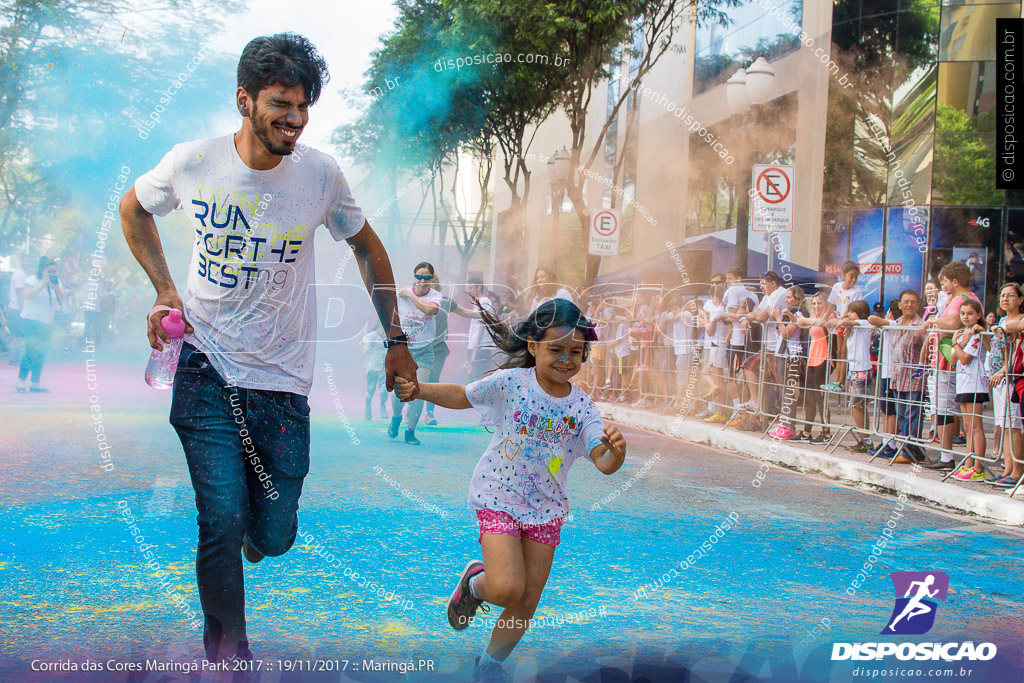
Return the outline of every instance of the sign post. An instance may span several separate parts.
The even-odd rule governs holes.
[[[752,193],[751,230],[759,232],[793,232],[794,220],[794,193],[795,169],[789,165],[778,165],[756,164],[752,166]]]
[[[619,255],[619,244],[621,220],[620,211],[616,209],[601,209],[591,212],[589,244],[588,254],[602,256]]]

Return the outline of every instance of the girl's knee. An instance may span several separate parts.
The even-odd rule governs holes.
[[[495,581],[491,576],[487,576],[487,590],[490,601],[501,606],[506,607],[518,606],[524,597],[525,585],[523,579],[510,579],[502,581]]]

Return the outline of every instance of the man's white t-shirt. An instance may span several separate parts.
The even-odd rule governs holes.
[[[894,350],[893,346],[896,338],[896,334],[887,330],[887,326],[882,326],[879,332],[881,336],[881,344],[879,361],[880,367],[880,372],[879,377],[883,379],[892,379],[895,375],[896,370],[894,362]],[[896,324],[894,320],[891,324]]]
[[[835,306],[835,310],[837,317],[842,317],[847,311],[849,304],[853,302],[864,298],[863,290],[857,285],[849,289],[844,289],[842,283],[838,283],[832,287],[829,297],[828,302]]]
[[[436,314],[428,314],[419,309],[410,299],[403,296],[398,298],[398,311],[403,331],[408,337],[408,349],[413,350],[423,348],[433,343],[436,336]],[[432,303],[440,307],[443,298],[441,293],[431,288],[422,296],[414,295],[422,302]]]
[[[723,303],[728,311],[737,308],[744,299],[750,300],[752,309],[758,302],[758,297],[745,286],[741,283],[737,282],[728,288],[723,296]]]
[[[309,394],[315,358],[316,314],[313,231],[325,224],[335,241],[353,237],[366,222],[335,159],[311,148],[300,157],[285,157],[273,170],[252,170],[239,157],[231,135],[177,144],[156,167],[135,181],[135,192],[144,210],[162,217],[180,206],[194,229],[194,246],[183,303],[186,317],[196,331],[185,339],[207,354],[215,369],[231,384],[246,388]]]
[[[770,294],[765,295],[756,306],[754,310],[767,310],[770,314],[775,310],[784,308],[786,288],[779,286]],[[764,339],[764,343],[769,350],[778,348],[778,340],[777,325],[769,319],[764,325],[765,330]]]

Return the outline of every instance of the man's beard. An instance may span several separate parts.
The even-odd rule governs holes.
[[[267,150],[272,154],[282,156],[290,155],[294,150],[294,141],[290,146],[287,143],[279,144],[274,143],[271,137],[274,133],[272,125],[269,121],[265,120],[254,103],[252,112],[250,118],[254,133]]]

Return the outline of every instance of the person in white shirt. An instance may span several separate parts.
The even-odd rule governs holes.
[[[21,360],[16,388],[19,393],[26,392],[26,380],[31,374],[31,386],[27,389],[32,392],[49,392],[39,382],[51,338],[55,313],[67,307],[67,295],[57,275],[57,264],[51,259],[42,256],[39,261],[36,274],[27,278],[21,291],[22,301],[20,328],[25,341],[25,350]]]
[[[730,324],[724,320],[725,308],[722,303],[723,284],[716,284],[711,289],[711,299],[712,305],[709,312],[701,310],[700,319],[710,344],[709,360],[705,368],[706,375],[712,380],[712,394],[704,420],[711,423],[721,423],[727,421],[728,415],[724,407],[727,397],[726,389],[724,380],[728,362],[728,350],[727,346]]]
[[[403,331],[408,339],[408,348],[417,366],[418,381],[427,382],[433,368],[435,343],[437,335],[436,320],[443,296],[430,285],[435,276],[433,265],[427,262],[421,262],[414,267],[415,284],[398,292],[398,313]],[[425,404],[422,400],[416,399],[409,403],[406,418],[405,443],[412,445],[422,445],[414,434]],[[396,392],[392,397],[392,417],[387,433],[390,438],[397,438],[402,419],[403,404]]]
[[[773,271],[768,271],[761,276],[759,282],[764,295],[748,316],[748,321],[760,323],[764,326],[761,353],[762,359],[761,366],[765,369],[764,363],[775,363],[777,375],[784,374],[785,359],[776,359],[770,354],[778,345],[777,325],[770,321],[777,311],[781,311],[784,306],[786,291],[781,285],[781,278]],[[766,408],[766,414],[777,414],[781,402],[780,393],[768,383],[765,382],[763,395],[757,405]]]
[[[574,298],[569,289],[559,284],[555,275],[546,268],[540,267],[536,269],[532,284],[524,294],[524,300],[530,300],[529,310],[523,313],[527,315],[534,310],[542,303],[551,299],[560,298],[575,302]]]
[[[170,420],[181,441],[196,494],[199,534],[197,581],[203,611],[205,656],[212,662],[253,659],[246,633],[243,556],[251,562],[286,553],[296,538],[298,501],[309,466],[309,406],[306,397],[312,384],[315,355],[316,309],[313,230],[324,224],[334,239],[348,241],[379,318],[389,337],[385,365],[389,391],[397,375],[410,383],[413,399],[418,388],[416,368],[401,327],[389,256],[353,197],[336,160],[308,146],[293,154],[326,78],[326,64],[309,40],[292,32],[254,38],[243,48],[237,71],[236,105],[242,121],[237,133],[176,145],[155,168],[139,178],[120,201],[120,216],[127,243],[157,290],[156,305],[148,317],[149,342],[158,351],[169,339],[160,322],[172,308],[184,312],[185,338],[173,383]],[[179,294],[166,262],[154,215],[164,216],[181,207],[195,236],[184,300]]]
[[[988,340],[982,338],[981,333],[987,329],[982,304],[974,299],[966,299],[960,306],[960,319],[963,326],[953,334],[950,362],[956,361],[956,400],[959,405],[970,452],[977,457],[967,458],[962,468],[953,474],[955,479],[970,481],[984,480],[986,475],[982,461],[986,453],[987,445],[982,413],[985,404],[989,399],[989,382],[985,370],[985,362]]]
[[[364,418],[368,420],[372,420],[372,403],[374,395],[379,391],[380,418],[388,418],[386,392],[384,385],[384,359],[385,353],[383,329],[379,326],[379,321],[375,321],[376,326],[365,334],[362,340],[361,349],[365,357],[366,387]]]
[[[844,318],[828,320],[827,327],[842,327],[850,332],[847,346],[850,378],[851,410],[855,426],[863,432],[867,432],[866,399],[869,393],[871,363],[870,344],[873,328],[869,322],[870,308],[867,302],[862,299],[851,302]],[[869,437],[862,438],[860,433],[854,431],[850,433],[858,440],[852,451],[860,453],[867,453],[875,448]]]
[[[851,261],[846,261],[841,265],[842,282],[833,286],[828,301],[828,307],[824,314],[826,318],[833,313],[841,320],[845,315],[852,301],[863,300],[865,294],[857,285],[859,274],[859,266]],[[836,355],[837,359],[833,380],[828,386],[828,390],[835,391],[839,390],[846,375],[846,345],[845,330],[840,327],[837,331]]]
[[[427,381],[434,383],[439,383],[445,363],[450,353],[447,343],[449,335],[449,316],[454,313],[466,318],[479,320],[480,316],[479,310],[467,308],[456,302],[441,284],[436,274],[431,281],[431,288],[441,293],[441,300],[438,313],[435,318],[436,331],[433,346],[433,354],[431,372]],[[434,412],[436,405],[426,401],[426,419],[424,424],[428,426],[436,426],[437,422]],[[471,294],[474,286],[470,285],[469,289]]]
[[[12,342],[10,346],[10,356],[8,364],[15,367],[20,364],[25,348],[25,343],[20,327],[20,315],[23,304],[22,294],[28,275],[33,269],[33,258],[27,253],[23,253],[20,257],[17,268],[13,271],[9,286],[9,299],[8,306],[9,316],[7,320],[12,336]]]
[[[802,369],[803,352],[801,339],[803,332],[798,322],[808,316],[807,302],[804,290],[797,285],[786,291],[785,308],[774,312],[773,319],[777,324],[777,345],[774,351],[776,358],[784,359],[783,370],[777,377],[778,391],[788,397],[789,411],[784,410],[777,428],[768,435],[787,440],[797,436],[792,427],[797,404],[802,403],[802,397],[800,377]]]
[[[495,361],[498,350],[494,345],[484,323],[480,318],[479,311],[475,311],[475,319],[471,320],[469,329],[467,346],[468,358],[466,365],[467,373],[467,381],[471,382],[481,378],[484,374],[496,367]],[[487,296],[480,278],[469,278],[468,283],[468,294],[475,299],[479,310],[484,310],[493,315],[498,315],[491,299]]]

